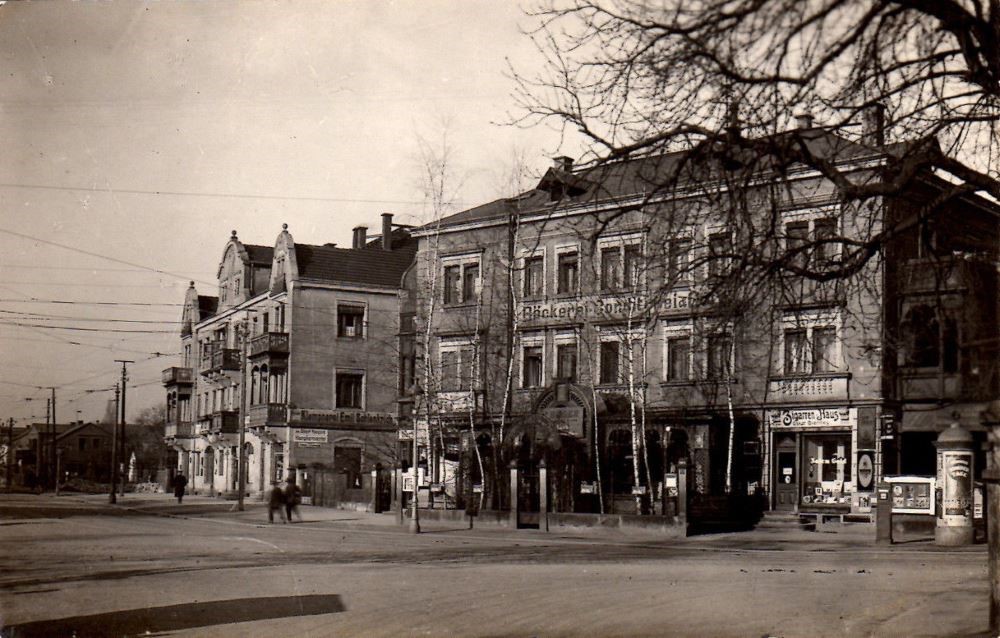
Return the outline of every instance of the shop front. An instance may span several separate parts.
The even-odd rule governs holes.
[[[857,447],[858,409],[845,407],[793,409],[768,410],[768,422],[772,440],[772,505],[774,509],[786,511],[821,511],[846,512],[868,504],[858,499],[858,464],[863,465],[863,489],[868,490],[872,482],[870,454],[859,454]]]

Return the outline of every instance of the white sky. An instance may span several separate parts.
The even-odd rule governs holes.
[[[169,324],[106,322],[111,319],[177,322],[179,306],[132,307],[17,302],[24,299],[180,304],[188,278],[210,283],[232,228],[247,243],[272,245],[284,222],[298,242],[350,244],[351,227],[364,223],[377,233],[382,212],[394,212],[402,222],[422,220],[417,136],[439,139],[442,121],[448,119],[463,208],[501,195],[497,185],[514,147],[523,150],[539,173],[555,154],[580,155],[579,149],[546,128],[524,130],[496,125],[514,110],[505,59],[524,69],[541,63],[531,40],[519,31],[532,23],[515,3],[480,0],[381,2],[334,0],[179,2],[75,2],[51,0],[0,5],[0,353],[0,417],[44,419],[46,386],[57,386],[58,420],[101,418],[109,392],[85,392],[112,387],[120,368],[114,359],[132,359],[128,416],[164,399],[158,373],[177,359],[150,354],[177,351],[179,338],[174,334],[110,333],[102,330],[175,330]],[[180,275],[167,276],[28,239],[36,238]],[[14,322],[98,329],[102,332],[16,326]],[[73,320],[15,314],[65,315]],[[216,294],[202,282],[202,294]]]

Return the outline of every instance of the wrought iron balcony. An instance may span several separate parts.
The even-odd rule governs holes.
[[[249,357],[272,356],[287,356],[289,351],[289,337],[287,333],[277,332],[269,332],[257,336],[252,339],[249,344]]]
[[[193,382],[193,369],[184,367],[170,367],[162,371],[162,383],[165,386],[180,385],[191,385]]]

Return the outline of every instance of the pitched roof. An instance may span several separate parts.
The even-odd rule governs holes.
[[[722,156],[709,145],[696,148],[604,162],[570,171],[550,167],[535,188],[512,198],[500,199],[446,217],[439,221],[442,228],[473,221],[486,221],[505,218],[513,211],[536,212],[559,205],[605,200],[645,194],[649,195],[668,188],[666,184],[683,184],[710,177],[721,170]],[[811,154],[828,160],[847,161],[880,156],[900,157],[917,142],[891,144],[879,149],[849,140],[820,128],[795,130],[752,141],[760,147],[755,151],[746,151],[747,160],[762,170],[773,166],[776,155],[768,152],[768,148],[787,147],[791,141],[801,141]],[[566,187],[563,196],[553,198],[549,191],[560,186]],[[421,227],[426,230],[432,229],[433,223]]]
[[[381,242],[371,242],[361,249],[350,249],[303,244],[294,244],[299,278],[352,284],[395,288],[400,286],[402,276],[412,262],[416,253],[417,242],[410,237],[409,233],[394,231],[392,249],[388,251],[381,249]]]
[[[256,264],[270,266],[273,260],[273,254],[274,250],[273,246],[267,246],[248,244],[242,244],[247,252],[249,259],[252,264]]]

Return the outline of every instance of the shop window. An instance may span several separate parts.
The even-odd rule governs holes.
[[[688,381],[690,377],[691,341],[690,336],[669,337],[667,340],[667,380],[672,381]]]
[[[358,409],[363,408],[363,388],[364,374],[348,373],[336,372],[336,408]]]
[[[839,434],[808,435],[804,436],[803,503],[832,504],[849,504],[853,486],[851,479],[851,437],[849,433]]]
[[[557,285],[558,294],[576,294],[579,290],[579,257],[578,252],[572,252],[562,253],[558,255],[558,262]]]
[[[601,384],[617,384],[621,382],[620,373],[620,344],[616,341],[609,341],[600,343],[599,380]]]
[[[557,377],[562,380],[572,383],[576,383],[577,365],[577,346],[574,342],[573,344],[560,344],[556,346],[557,358]]]
[[[361,338],[364,334],[364,326],[365,310],[364,306],[338,304],[337,308],[338,324],[338,337],[347,338]]]
[[[543,357],[543,348],[540,346],[528,346],[523,349],[523,368],[522,387],[527,388],[540,387],[542,383]]]
[[[524,259],[523,292],[524,297],[535,297],[544,295],[544,258],[540,255]]]

